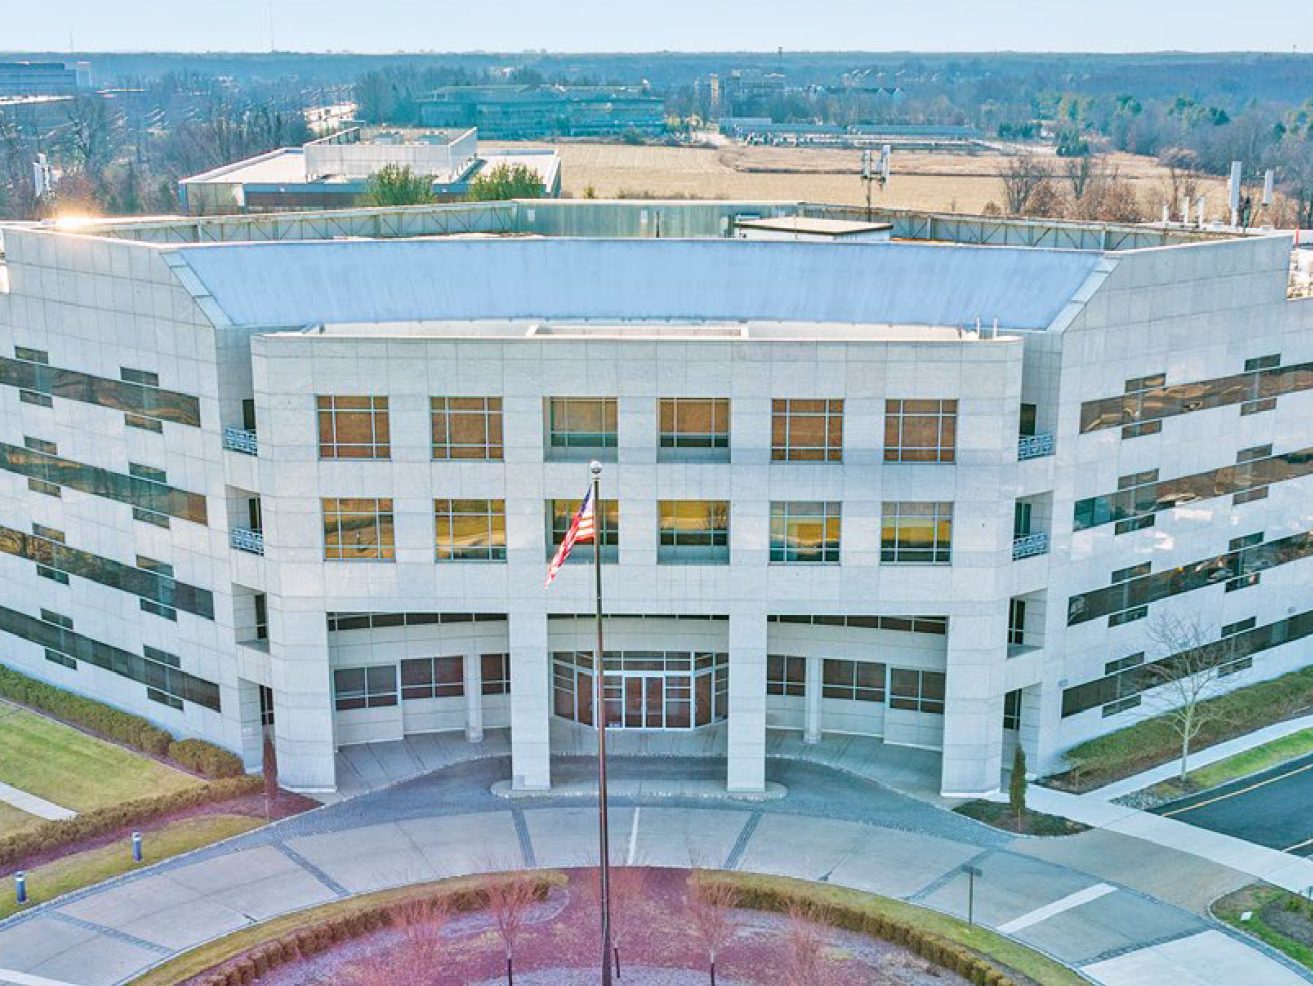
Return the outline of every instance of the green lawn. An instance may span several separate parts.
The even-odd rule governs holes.
[[[6,803],[0,801],[0,838],[34,826],[41,823],[43,819],[12,807]]]
[[[1304,967],[1313,970],[1313,906],[1305,899],[1282,889],[1263,884],[1255,884],[1222,897],[1212,905],[1213,914],[1228,924],[1259,939],[1268,945],[1282,952]],[[1269,923],[1282,917],[1283,912],[1287,925],[1287,931],[1281,930]],[[1247,921],[1240,917],[1246,913],[1250,915]]]
[[[0,702],[0,781],[67,808],[81,812],[111,805],[127,800],[172,792],[201,784],[201,780],[17,706]]]
[[[1188,772],[1184,786],[1175,778],[1152,786],[1147,792],[1160,797],[1171,798],[1211,788],[1276,766],[1284,762],[1313,752],[1313,729],[1306,729],[1232,756],[1207,766]]]
[[[27,871],[27,886],[30,903],[39,903],[105,880],[134,868],[129,841],[125,838],[116,843],[69,856]],[[248,816],[217,814],[185,820],[144,834],[144,863],[157,862],[264,825],[264,820]],[[14,881],[12,876],[0,880],[0,920],[19,910],[15,902]]]

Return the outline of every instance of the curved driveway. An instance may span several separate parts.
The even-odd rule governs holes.
[[[905,899],[964,917],[967,903],[965,862],[981,870],[975,886],[975,918],[1081,969],[1094,980],[1110,984],[1250,982],[1279,986],[1313,981],[1198,914],[1149,894],[1091,872],[1107,872],[1119,845],[1142,852],[1146,844],[1097,832],[1058,841],[1015,838],[862,779],[811,763],[771,762],[769,778],[788,787],[785,798],[767,802],[637,796],[613,799],[611,843],[615,862],[750,870],[825,881]],[[110,986],[198,943],[293,909],[392,885],[509,867],[588,865],[595,856],[595,801],[551,796],[507,803],[488,790],[510,770],[507,758],[453,765],[414,780],[318,810],[52,902],[0,923],[0,983]],[[617,758],[611,768],[618,780],[720,778],[724,765],[708,760]],[[555,764],[557,778],[588,777],[591,763],[566,759]]]

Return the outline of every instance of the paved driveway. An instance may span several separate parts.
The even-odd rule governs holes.
[[[616,799],[611,818],[614,862],[683,867],[697,865],[785,874],[896,896],[965,917],[968,889],[960,866],[969,861],[983,872],[975,884],[975,918],[1116,986],[1152,982],[1204,982],[1215,968],[1236,970],[1230,981],[1282,986],[1313,981],[1199,915],[1144,891],[1153,874],[1141,872],[1135,890],[1111,877],[1093,875],[1121,845],[1144,847],[1121,836],[1092,843],[1085,867],[1078,841],[1060,859],[1044,858],[1039,841],[1013,837],[861,779],[819,765],[780,761],[770,764],[770,779],[789,788],[786,797],[766,803],[637,797]],[[554,798],[506,802],[488,792],[510,770],[507,758],[455,765],[402,784],[333,805],[65,898],[0,923],[0,982],[110,986],[204,940],[288,910],[395,884],[509,867],[582,865],[592,859],[594,815],[589,800]],[[611,767],[616,778],[720,776],[724,765],[708,760],[618,758]],[[561,773],[586,769],[584,762],[562,762]]]
[[[1308,756],[1191,798],[1183,799],[1157,809],[1157,813],[1210,830],[1220,832],[1262,845],[1303,856],[1313,856],[1313,756]]]

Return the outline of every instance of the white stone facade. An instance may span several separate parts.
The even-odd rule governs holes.
[[[1157,613],[1200,614],[1208,636],[1253,617],[1258,629],[1305,613],[1311,562],[1294,549],[1239,592],[1214,583],[1150,601],[1144,619],[1068,621],[1073,599],[1108,586],[1113,572],[1148,562],[1157,574],[1227,554],[1232,539],[1261,532],[1263,544],[1310,531],[1305,478],[1271,482],[1266,498],[1206,497],[1153,513],[1153,525],[1117,533],[1112,522],[1074,530],[1080,501],[1117,492],[1120,478],[1157,469],[1159,482],[1235,465],[1239,451],[1271,444],[1273,456],[1313,447],[1313,388],[1287,387],[1269,407],[1207,406],[1161,417],[1160,431],[1124,438],[1120,426],[1083,430],[1082,405],[1122,396],[1127,381],[1165,373],[1165,388],[1241,375],[1247,361],[1277,355],[1277,368],[1313,362],[1313,301],[1287,301],[1285,238],[1222,239],[1105,253],[956,246],[587,240],[451,242],[213,246],[127,242],[110,226],[80,235],[52,229],[5,229],[0,440],[11,450],[0,473],[0,526],[28,536],[34,524],[61,533],[68,549],[135,569],[160,561],[202,600],[163,618],[117,576],[45,578],[21,543],[0,553],[3,663],[240,751],[253,768],[260,761],[260,688],[269,689],[281,778],[292,788],[332,789],[336,746],[421,732],[511,728],[514,786],[549,788],[554,653],[592,650],[593,578],[586,544],[546,590],[546,500],[581,498],[588,480],[587,455],[560,462],[547,438],[548,400],[563,397],[616,400],[616,444],[605,453],[601,496],[620,501],[619,562],[603,566],[608,651],[728,654],[726,784],[736,790],[763,788],[767,728],[879,735],[888,743],[942,749],[945,794],[993,792],[1018,736],[1035,770],[1057,769],[1064,749],[1155,710],[1152,701],[1106,714],[1109,701],[1064,715],[1064,692],[1104,676],[1107,665],[1137,652],[1166,657],[1149,635]],[[73,635],[123,652],[176,655],[182,672],[218,686],[218,710],[188,698],[165,705],[144,681],[92,660],[86,642],[73,667],[50,660],[51,615],[71,620]],[[335,709],[334,671],[461,657],[461,694]],[[315,398],[329,395],[386,396],[391,445],[386,458],[321,459]],[[501,399],[504,457],[491,462],[434,459],[431,398],[475,396]],[[727,564],[668,564],[658,559],[659,503],[673,499],[729,502]],[[669,461],[660,451],[659,400],[714,397],[729,400],[728,461]],[[953,462],[886,462],[886,401],[957,401]],[[435,498],[505,501],[505,560],[435,559]],[[842,461],[774,461],[773,400],[842,400]],[[388,560],[326,560],[323,499],[390,499],[395,552]],[[892,503],[952,503],[951,562],[913,565],[882,560],[882,513]],[[841,503],[840,561],[828,564],[771,561],[772,503]],[[169,487],[205,498],[204,523],[174,514],[166,528],[134,518],[132,502],[104,494],[105,474],[130,475],[133,464],[163,470]],[[124,368],[158,374],[158,389],[196,399],[199,426],[165,417],[158,432],[127,424],[122,393],[106,383],[77,387],[59,372],[122,382]],[[1229,680],[1241,685],[1309,664],[1310,642],[1300,634],[1263,648]],[[889,689],[878,702],[837,698],[826,661],[884,664]],[[941,712],[892,701],[894,672],[945,674]],[[29,485],[52,453],[103,478],[57,482],[59,496]],[[801,685],[768,695],[768,655],[800,658]],[[485,680],[484,656],[507,655],[509,693]],[[477,282],[477,260],[491,250],[522,250],[494,259],[502,284]],[[1034,405],[1033,438],[1018,461],[1021,406]],[[1017,501],[1028,504],[1030,539],[1018,548]],[[1010,626],[1011,600],[1026,602],[1024,640]],[[329,629],[343,614],[370,614],[370,621]],[[258,595],[268,628],[256,633]]]

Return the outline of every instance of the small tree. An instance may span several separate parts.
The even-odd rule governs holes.
[[[491,201],[521,198],[540,198],[546,193],[543,184],[537,172],[523,164],[507,164],[503,163],[475,176],[469,184],[468,199],[472,201]]]
[[[444,901],[416,900],[403,906],[399,912],[389,918],[389,923],[400,931],[398,944],[349,967],[345,978],[349,986],[417,986],[431,981],[435,970],[442,968],[447,958],[441,936],[444,927],[450,919],[450,912]]]
[[[1026,759],[1024,750],[1018,741],[1015,748],[1009,786],[1009,803],[1017,821],[1018,830],[1022,829],[1026,807],[1027,780],[1026,775]]]
[[[430,178],[413,173],[409,166],[389,164],[370,177],[365,195],[368,204],[376,206],[399,206],[431,203],[435,201]]]
[[[1192,743],[1206,727],[1223,719],[1222,710],[1209,700],[1225,691],[1223,669],[1235,656],[1235,639],[1211,640],[1198,617],[1180,617],[1164,614],[1155,619],[1147,633],[1166,655],[1147,667],[1158,704],[1164,708],[1168,723],[1179,739],[1181,754],[1179,781],[1185,782]]]
[[[709,964],[710,986],[716,986],[716,965],[719,955],[738,934],[738,926],[733,910],[737,902],[735,892],[726,884],[701,880],[698,871],[694,869],[688,881],[687,908],[694,936],[704,952]]]
[[[523,930],[530,909],[537,900],[537,892],[534,881],[527,875],[522,873],[493,878],[487,889],[488,909],[493,919],[495,930],[503,945],[508,986],[513,986],[513,964],[515,948]]]
[[[825,981],[824,973],[826,964],[823,939],[811,908],[805,905],[795,903],[789,909],[786,935],[787,953],[783,971],[783,982],[788,986],[811,986]]]
[[[1030,152],[1007,158],[998,173],[1003,185],[1005,212],[1010,215],[1025,215],[1037,190],[1052,184],[1051,170],[1036,156]]]

